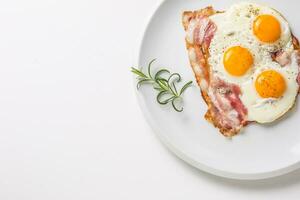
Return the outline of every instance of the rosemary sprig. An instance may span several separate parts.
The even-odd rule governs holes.
[[[188,87],[192,85],[192,81],[190,81],[183,85],[183,87],[179,90],[178,91],[175,84],[180,82],[181,78],[180,74],[176,73],[172,73],[167,69],[164,68],[159,70],[153,75],[152,75],[151,71],[151,67],[155,59],[154,59],[148,64],[147,73],[147,74],[143,73],[142,70],[132,67],[130,71],[136,75],[137,75],[137,89],[139,89],[141,85],[145,83],[149,83],[152,84],[154,89],[158,91],[157,97],[156,98],[158,103],[162,105],[166,105],[166,104],[170,103],[177,112],[181,112],[183,111],[183,107],[179,108],[178,106],[178,102],[182,100],[182,96],[181,96]],[[168,75],[168,79],[162,76],[163,74]]]

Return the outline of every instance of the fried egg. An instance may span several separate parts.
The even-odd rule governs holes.
[[[235,5],[225,12],[211,16],[210,18],[218,27],[212,40],[209,49],[210,56],[208,62],[211,67],[211,73],[225,81],[238,85],[241,90],[241,100],[248,111],[248,121],[255,121],[261,123],[271,122],[279,118],[293,106],[298,93],[299,87],[296,79],[299,72],[297,60],[294,54],[294,49],[291,32],[288,23],[279,12],[269,7],[256,4],[243,2]],[[282,66],[273,60],[271,54],[279,50],[286,52],[291,56],[291,61],[286,66]]]

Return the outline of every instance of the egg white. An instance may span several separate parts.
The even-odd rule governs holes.
[[[281,49],[288,52],[294,52],[292,41],[291,32],[288,23],[279,12],[269,7],[256,4],[243,2],[236,4],[229,8],[226,12],[217,14],[209,18],[217,25],[217,30],[211,42],[209,50],[210,56],[208,60],[210,66],[211,73],[225,81],[237,84],[242,90],[241,100],[247,109],[249,121],[256,121],[262,123],[271,122],[278,118],[290,109],[294,104],[299,88],[296,79],[298,72],[298,65],[294,58],[288,66],[282,67],[277,63],[272,60],[271,53]],[[287,89],[282,97],[278,99],[267,99],[261,98],[255,89],[254,84],[256,78],[259,73],[267,69],[273,69],[282,74],[286,81]],[[254,63],[247,73],[239,77],[230,75],[225,69],[223,63],[223,56],[225,51],[232,46],[240,46],[248,49],[252,54]],[[279,40],[273,43],[264,43],[258,40],[254,34],[252,28],[254,19],[261,14],[268,14],[272,15],[280,22],[281,28],[281,36]]]
[[[271,122],[279,118],[289,110],[293,106],[298,93],[299,86],[296,80],[298,73],[298,65],[294,55],[292,55],[292,60],[290,64],[282,68],[278,63],[274,62],[266,63],[259,68],[251,77],[248,81],[241,85],[242,95],[239,97],[248,111],[248,121],[255,121],[261,123],[266,123]],[[262,98],[257,92],[255,88],[255,81],[258,75],[262,72],[270,69],[278,72],[284,77],[286,84],[286,89],[282,97],[278,98]]]

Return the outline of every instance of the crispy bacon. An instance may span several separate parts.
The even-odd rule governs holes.
[[[300,50],[298,49],[296,50],[295,50],[291,53],[283,52],[285,51],[280,50],[271,54],[273,61],[277,62],[278,63],[283,67],[284,67],[292,62],[294,62],[298,65],[299,71],[298,75],[297,76],[296,80],[299,86],[300,84]],[[294,60],[295,58],[295,61]]]
[[[201,45],[202,45],[203,41],[204,41],[205,31],[205,30],[208,25],[210,20],[205,16],[201,16],[195,21],[197,21],[196,23],[196,27],[195,27],[193,32],[194,36],[194,44]]]
[[[194,44],[201,45],[203,45],[202,49],[208,49],[211,41],[217,28],[216,26],[208,17],[204,16],[200,16],[197,22],[197,24],[194,30]]]
[[[209,47],[212,40],[217,29],[217,27],[209,17],[217,12],[211,7],[207,7],[195,12],[187,11],[183,13],[183,22],[184,28],[187,34],[186,37],[186,43],[189,53],[189,57],[198,85],[200,86],[202,95],[209,108],[205,116],[205,118],[219,128],[224,136],[231,136],[236,135],[243,126],[247,124],[247,110],[242,103],[239,97],[241,92],[238,86],[230,83],[227,83],[214,75],[210,73],[210,67],[207,62],[209,57]]]
[[[299,86],[300,84],[300,73],[298,73],[297,78],[297,82]]]
[[[202,77],[200,78],[204,78],[207,81],[209,81],[209,72],[207,66],[205,57],[202,51],[199,47],[195,47],[196,60],[198,64],[201,69],[202,73]]]
[[[292,33],[292,41],[293,45],[296,50],[295,51],[295,55],[296,61],[298,65],[299,71],[298,73],[297,80],[298,85],[300,85],[300,45],[298,40]]]
[[[273,52],[272,51],[271,56],[273,60],[274,61],[278,63],[283,67],[289,64],[290,64],[291,60],[291,56],[290,53],[286,52],[282,50],[277,50],[279,51]]]
[[[205,31],[205,35],[203,44],[206,46],[204,47],[208,49],[210,45],[210,44],[215,32],[216,32],[217,28],[217,27],[211,20]]]
[[[294,51],[295,53],[295,58],[298,65],[299,73],[298,71],[297,80],[298,85],[300,85],[300,50],[299,49]]]
[[[293,53],[294,53],[298,54],[295,56],[298,56],[300,47],[298,39],[293,35],[292,36],[292,43],[295,50],[296,48],[296,50],[292,52],[288,52],[284,51],[281,49],[275,52],[273,52],[272,51],[271,56],[273,60],[274,61],[278,63],[283,67],[291,63],[291,58]]]
[[[232,129],[234,130],[240,127],[246,123],[247,110],[241,101],[239,97],[241,93],[240,89],[237,85],[225,82],[219,78],[215,78],[211,83],[211,91],[210,95],[214,108],[212,113],[217,120],[216,122],[218,127],[223,127],[227,129]]]
[[[245,119],[247,114],[247,110],[241,101],[239,97],[239,96],[241,93],[240,88],[236,85],[232,85],[232,92],[225,96],[227,97],[227,98],[230,102],[233,109],[237,111],[238,115],[238,119],[243,123],[245,122]]]
[[[209,70],[207,65],[205,56],[203,55],[207,55],[209,46],[212,39],[216,30],[216,25],[205,15],[201,15],[203,16],[198,16],[197,21],[197,23],[193,32],[194,45],[195,44],[196,44],[195,49],[196,58],[197,62],[203,73],[203,77],[208,83],[209,81]]]
[[[299,49],[300,47],[298,39],[292,34],[292,43],[295,49]]]
[[[299,43],[297,39],[293,36],[293,44],[295,49],[296,47],[296,50],[293,51],[289,53],[282,50],[281,50],[271,53],[272,60],[278,63],[283,67],[290,64],[292,62],[295,62],[296,61],[297,64],[299,69],[299,73],[298,73],[296,81],[297,81],[298,85],[300,85],[300,49],[297,49],[299,46]],[[293,61],[294,58],[296,60],[294,61]]]

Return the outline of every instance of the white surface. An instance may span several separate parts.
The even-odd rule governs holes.
[[[124,199],[137,200],[170,199],[174,200],[191,199],[219,200],[228,199],[244,200],[248,199],[265,200],[298,199],[300,191],[300,170],[284,176],[268,180],[247,182],[228,180],[209,175],[192,168],[168,152],[158,140],[146,123],[138,107],[132,84],[132,75],[127,71],[134,58],[132,43],[135,43],[146,17],[150,14],[159,0],[149,1],[127,0],[129,1],[67,0],[54,1],[34,0],[21,1],[12,0],[8,1],[0,1],[0,56],[0,93],[0,200],[67,200],[103,199],[107,200]]]
[[[166,145],[181,158],[196,167],[203,170],[216,175],[238,179],[262,179],[277,176],[291,171],[300,167],[300,137],[296,130],[300,130],[300,125],[298,122],[300,117],[300,113],[294,109],[290,112],[281,120],[277,123],[262,125],[253,124],[245,128],[244,133],[229,139],[224,138],[211,124],[204,120],[204,117],[207,107],[201,97],[199,88],[197,86],[188,89],[184,95],[185,111],[179,114],[175,112],[167,106],[159,106],[155,99],[156,92],[150,86],[145,86],[138,91],[138,95],[141,107],[152,127]],[[152,58],[158,58],[152,67],[152,71],[157,71],[159,66],[167,66],[173,72],[179,72],[182,76],[185,82],[189,80],[195,80],[189,63],[184,40],[185,34],[183,30],[180,18],[183,10],[193,10],[205,7],[211,3],[219,10],[225,10],[235,3],[239,2],[239,0],[204,0],[200,1],[188,0],[166,0],[159,7],[151,19],[147,27],[144,37],[142,41],[137,63],[138,66],[146,66]],[[286,9],[292,7],[297,7],[298,0],[290,1],[290,6],[284,6],[281,0],[271,0],[263,2],[277,9],[282,11],[283,15],[287,17],[295,34],[300,33],[300,27],[297,26],[299,19],[291,16],[297,16],[297,12],[293,12]]]

